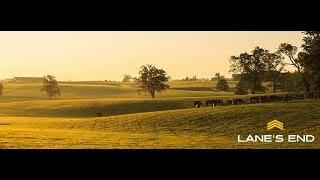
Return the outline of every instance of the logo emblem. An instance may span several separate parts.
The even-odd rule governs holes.
[[[281,130],[284,130],[283,123],[279,122],[281,121],[275,120],[270,121],[272,122],[267,123],[267,130],[270,130],[274,128],[277,128]]]

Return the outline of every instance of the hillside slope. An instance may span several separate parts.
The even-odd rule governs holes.
[[[251,105],[244,105],[208,108],[174,110],[131,114],[97,118],[64,118],[10,117],[1,117],[0,124],[0,147],[5,148],[104,148],[289,148],[320,148],[320,143],[318,139],[320,132],[320,101],[316,100],[310,100],[306,101],[297,101],[285,103],[275,103]],[[300,143],[289,143],[278,144],[274,143],[256,144],[253,143],[243,144],[237,142],[237,135],[262,134],[271,134],[275,134],[279,133],[284,134],[313,134],[316,138],[315,142],[306,144]],[[270,131],[266,131],[266,123],[273,119],[277,119],[284,123],[285,131],[274,130]]]
[[[244,96],[233,96],[214,96],[194,97],[158,98],[154,99],[150,98],[118,98],[96,99],[81,99],[59,100],[39,100],[27,101],[0,103],[0,116],[30,117],[90,117],[94,117],[97,112],[102,112],[104,116],[121,115],[135,113],[159,111],[181,109],[193,108],[193,102],[200,99],[205,107],[205,101],[213,98],[217,99],[226,100],[236,98],[240,98],[248,102],[250,95]]]
[[[73,99],[90,99],[113,98],[150,98],[150,94],[139,94],[136,92],[137,88],[134,83],[112,82],[80,82],[68,83],[60,83],[61,92],[61,96],[55,97],[54,99],[64,100]],[[228,95],[232,95],[232,92],[225,92],[217,91],[214,87],[216,83],[215,81],[201,82],[197,81],[193,82],[194,81],[186,82],[174,81],[169,83],[171,88],[161,93],[156,94],[157,99],[158,98],[192,97],[211,96]],[[3,83],[4,89],[3,96],[0,97],[0,103],[17,102],[21,101],[38,100],[47,100],[49,99],[45,93],[40,91],[42,87],[42,83]]]

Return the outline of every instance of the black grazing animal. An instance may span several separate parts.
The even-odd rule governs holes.
[[[100,112],[99,112],[97,113],[96,114],[97,117],[102,117],[104,115]]]
[[[250,97],[250,103],[263,103],[270,102],[270,100],[268,96],[252,96],[254,97]]]
[[[194,108],[198,108],[202,107],[202,105],[201,101],[194,101]]]
[[[208,105],[212,106],[216,106],[220,105],[223,106],[224,104],[222,100],[217,100],[213,99],[211,100],[207,100],[206,102],[206,106],[210,106]]]
[[[305,99],[305,94],[298,93],[294,95],[294,100],[301,100]]]
[[[254,97],[250,97],[250,103],[259,103],[260,101],[259,96],[252,96]]]
[[[260,103],[266,103],[270,102],[270,100],[268,96],[261,96],[259,97]]]
[[[283,97],[282,96],[272,95],[270,96],[269,97],[269,98],[271,102],[282,101],[283,99]]]
[[[219,106],[219,105],[223,106],[224,104],[222,100],[213,100],[213,105],[215,106]]]
[[[207,100],[206,102],[206,106],[210,106],[208,105],[213,106],[214,102],[214,100]]]
[[[317,99],[317,94],[315,93],[306,93],[304,96],[305,99]]]
[[[233,104],[233,100],[227,100],[226,103],[226,105],[232,105]]]
[[[242,99],[234,99],[232,102],[232,104],[236,105],[241,104],[245,104],[245,101]]]
[[[289,96],[290,95],[286,94],[282,97],[282,101],[285,102],[289,101]]]
[[[285,94],[282,99],[282,101],[286,102],[289,101],[295,100],[295,95],[293,94]]]

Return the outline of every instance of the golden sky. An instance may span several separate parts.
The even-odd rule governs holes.
[[[217,72],[229,77],[229,58],[233,55],[238,55],[242,52],[250,52],[256,45],[274,52],[281,42],[288,42],[299,47],[301,46],[303,34],[297,31],[65,31],[19,31],[9,32],[1,31],[0,36],[0,79],[11,78],[17,76],[43,76],[49,74],[55,75],[58,80],[121,80],[124,74],[136,76],[140,67],[145,64],[152,64],[165,70],[174,79],[178,79],[195,75],[199,77],[210,78]]]

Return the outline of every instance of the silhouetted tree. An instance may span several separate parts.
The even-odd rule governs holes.
[[[189,81],[189,77],[185,77],[187,78],[181,79],[184,81]]]
[[[284,64],[282,60],[283,58],[277,53],[268,53],[266,56],[265,60],[266,68],[266,78],[267,80],[271,80],[273,85],[273,91],[275,94],[278,84],[280,81],[281,72],[282,72],[284,68]]]
[[[129,75],[124,75],[124,77],[122,81],[123,82],[128,82],[133,78]]]
[[[303,84],[306,92],[310,92],[310,84],[307,79],[306,75],[303,71],[303,67],[301,63],[302,57],[303,56],[302,54],[298,56],[297,53],[297,47],[292,45],[289,43],[281,43],[278,49],[278,52],[281,54],[286,56],[290,61],[289,65],[290,65],[294,66],[301,77],[302,81]]]
[[[249,88],[247,88],[248,86],[245,81],[244,81],[240,79],[241,80],[237,83],[235,92],[234,93],[234,94],[239,95],[244,95],[248,94],[247,89]]]
[[[155,97],[155,93],[158,92],[164,91],[164,90],[169,88],[169,85],[168,85],[164,83],[168,82],[169,78],[166,73],[163,69],[157,69],[155,66],[151,65],[146,65],[142,66],[139,72],[139,76],[140,77],[136,78],[136,82],[140,88],[136,91],[141,92],[148,92],[151,96],[153,98]]]
[[[240,79],[241,74],[232,74],[232,80],[235,81],[239,81]]]
[[[302,46],[303,50],[299,55],[300,60],[301,58],[301,63],[303,66],[305,71],[304,72],[310,83],[311,80],[310,87],[311,91],[320,91],[320,31],[307,31],[303,33],[306,35],[303,39],[303,44]]]
[[[263,89],[262,86],[263,75],[265,71],[266,66],[264,61],[268,53],[268,51],[258,47],[256,47],[252,52],[252,54],[244,53],[242,53],[238,56],[231,56],[230,61],[231,65],[230,66],[230,72],[236,73],[237,74],[241,74],[241,77],[242,81],[247,81],[247,85],[249,83],[252,94],[255,94],[257,90]]]
[[[220,75],[220,73],[215,73],[215,76],[218,80],[221,76]]]
[[[218,77],[218,81],[216,85],[216,88],[223,91],[228,91],[229,90],[229,86],[228,83],[224,77],[219,75]]]
[[[54,76],[48,75],[46,77],[45,75],[43,82],[43,86],[41,90],[42,91],[46,91],[46,92],[50,99],[54,96],[57,95],[61,96],[61,92],[60,89],[58,85],[58,81],[56,80]]]
[[[289,92],[293,91],[295,92],[299,92],[304,90],[304,86],[302,82],[302,77],[300,73],[296,71],[297,72],[290,73],[292,72],[282,73],[281,73],[280,77],[279,86],[278,86],[281,90],[285,92]]]
[[[215,73],[214,77],[213,77],[209,80],[214,81],[219,80],[220,76],[220,73]]]
[[[191,78],[189,79],[192,81],[197,81],[198,79],[196,75],[195,75]]]

